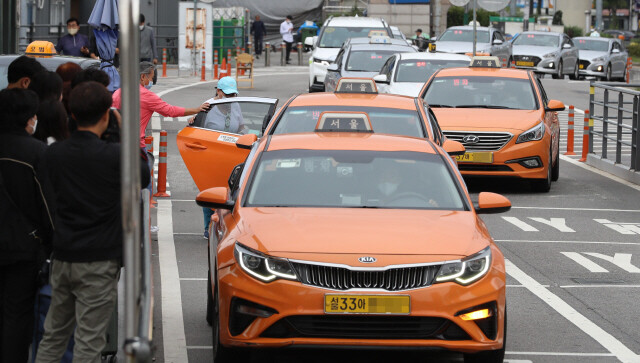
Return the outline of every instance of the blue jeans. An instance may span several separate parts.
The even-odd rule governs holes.
[[[214,212],[211,208],[204,208],[203,206],[204,224],[204,230],[207,231],[211,220],[211,218]]]

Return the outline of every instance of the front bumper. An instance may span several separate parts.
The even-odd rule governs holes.
[[[221,343],[226,346],[247,347],[326,346],[414,347],[440,348],[469,353],[487,350],[499,349],[503,346],[505,303],[505,269],[503,256],[496,246],[492,246],[492,265],[486,276],[468,286],[462,286],[452,282],[437,284],[413,290],[394,292],[376,290],[338,291],[304,285],[297,281],[279,280],[265,284],[250,277],[236,264],[218,270],[220,298]],[[411,299],[411,311],[409,315],[324,314],[324,298],[325,294],[398,295],[409,295]],[[236,335],[232,335],[231,331],[238,320],[236,311],[231,315],[231,307],[238,307],[238,301],[247,301],[261,305],[277,312],[271,316],[254,318],[245,328],[236,329]],[[466,321],[454,315],[458,312],[484,304],[495,304],[495,317],[483,319],[487,323],[490,318],[496,329],[492,334],[485,334],[480,320]],[[437,337],[419,339],[414,336],[409,337],[396,334],[404,323],[414,326],[416,320],[432,327],[444,322],[446,332]],[[339,330],[344,327],[344,322],[357,325],[356,335],[361,331],[363,336],[339,336]],[[384,324],[384,339],[370,334],[372,330],[366,328],[376,324]],[[307,330],[317,320],[327,327],[324,332]]]
[[[324,82],[327,72],[328,62],[326,65],[321,63],[317,63],[310,59],[309,62],[309,71],[310,85],[312,86],[317,85],[317,87],[324,87]]]
[[[606,75],[605,70],[606,72],[606,67],[604,64],[598,63],[592,63],[585,69],[580,69],[578,73],[582,76],[584,76],[605,77]]]
[[[559,59],[553,58],[546,58],[539,61],[536,65],[531,67],[527,66],[520,66],[516,64],[516,69],[525,69],[534,71],[536,73],[553,74],[557,73],[557,68],[559,63]]]

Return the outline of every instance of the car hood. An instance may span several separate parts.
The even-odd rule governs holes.
[[[388,93],[392,94],[403,95],[413,97],[418,97],[421,90],[424,85],[424,82],[397,82],[387,87]]]
[[[538,46],[524,45],[513,45],[512,50],[512,55],[530,55],[542,57],[544,55],[553,52],[559,51],[559,48],[555,47]]]
[[[479,251],[488,246],[490,238],[484,224],[470,211],[376,209],[324,208],[244,207],[239,210],[239,242],[267,254],[286,257],[287,253],[332,255],[336,254],[403,255],[423,255],[458,257],[468,256]]]
[[[516,134],[529,129],[539,123],[541,119],[540,110],[515,110],[493,109],[474,109],[432,108],[435,114],[441,128],[446,131],[464,131],[481,130],[486,131],[490,130],[495,131],[503,130]]]
[[[596,58],[609,55],[608,54],[608,52],[599,51],[585,50],[580,50],[579,53],[579,58],[582,60],[586,60],[591,61]]]
[[[473,42],[466,42],[436,41],[436,52],[453,53],[469,53],[473,52]],[[490,45],[487,43],[477,43],[477,52],[482,52],[490,49]]]
[[[314,49],[313,54],[313,58],[325,60],[327,60],[331,62],[334,61],[340,49],[341,48],[322,48],[318,47]]]

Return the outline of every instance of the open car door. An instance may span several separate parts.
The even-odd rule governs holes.
[[[210,188],[227,186],[228,179],[234,167],[245,160],[250,150],[236,148],[236,142],[242,134],[252,133],[260,137],[275,111],[279,99],[252,97],[234,97],[217,100],[211,99],[207,101],[211,106],[208,112],[200,112],[196,117],[194,123],[186,127],[177,134],[177,141],[178,149],[195,183],[200,191]]]

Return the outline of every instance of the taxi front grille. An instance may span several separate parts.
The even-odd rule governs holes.
[[[533,66],[535,67],[541,60],[541,58],[536,56],[518,55],[514,55],[513,58],[513,60],[517,62],[521,61],[526,62],[533,62]]]
[[[499,150],[509,142],[513,136],[511,133],[503,132],[488,132],[466,131],[443,131],[443,132],[447,138],[462,143],[465,147],[466,151],[495,151]],[[474,136],[477,138],[468,137],[466,136]]]
[[[363,289],[381,289],[389,291],[398,291],[425,287],[431,285],[439,269],[440,265],[431,265],[393,268],[386,270],[353,270],[343,267],[338,267],[295,262],[291,262],[298,276],[303,284],[336,290]]]

